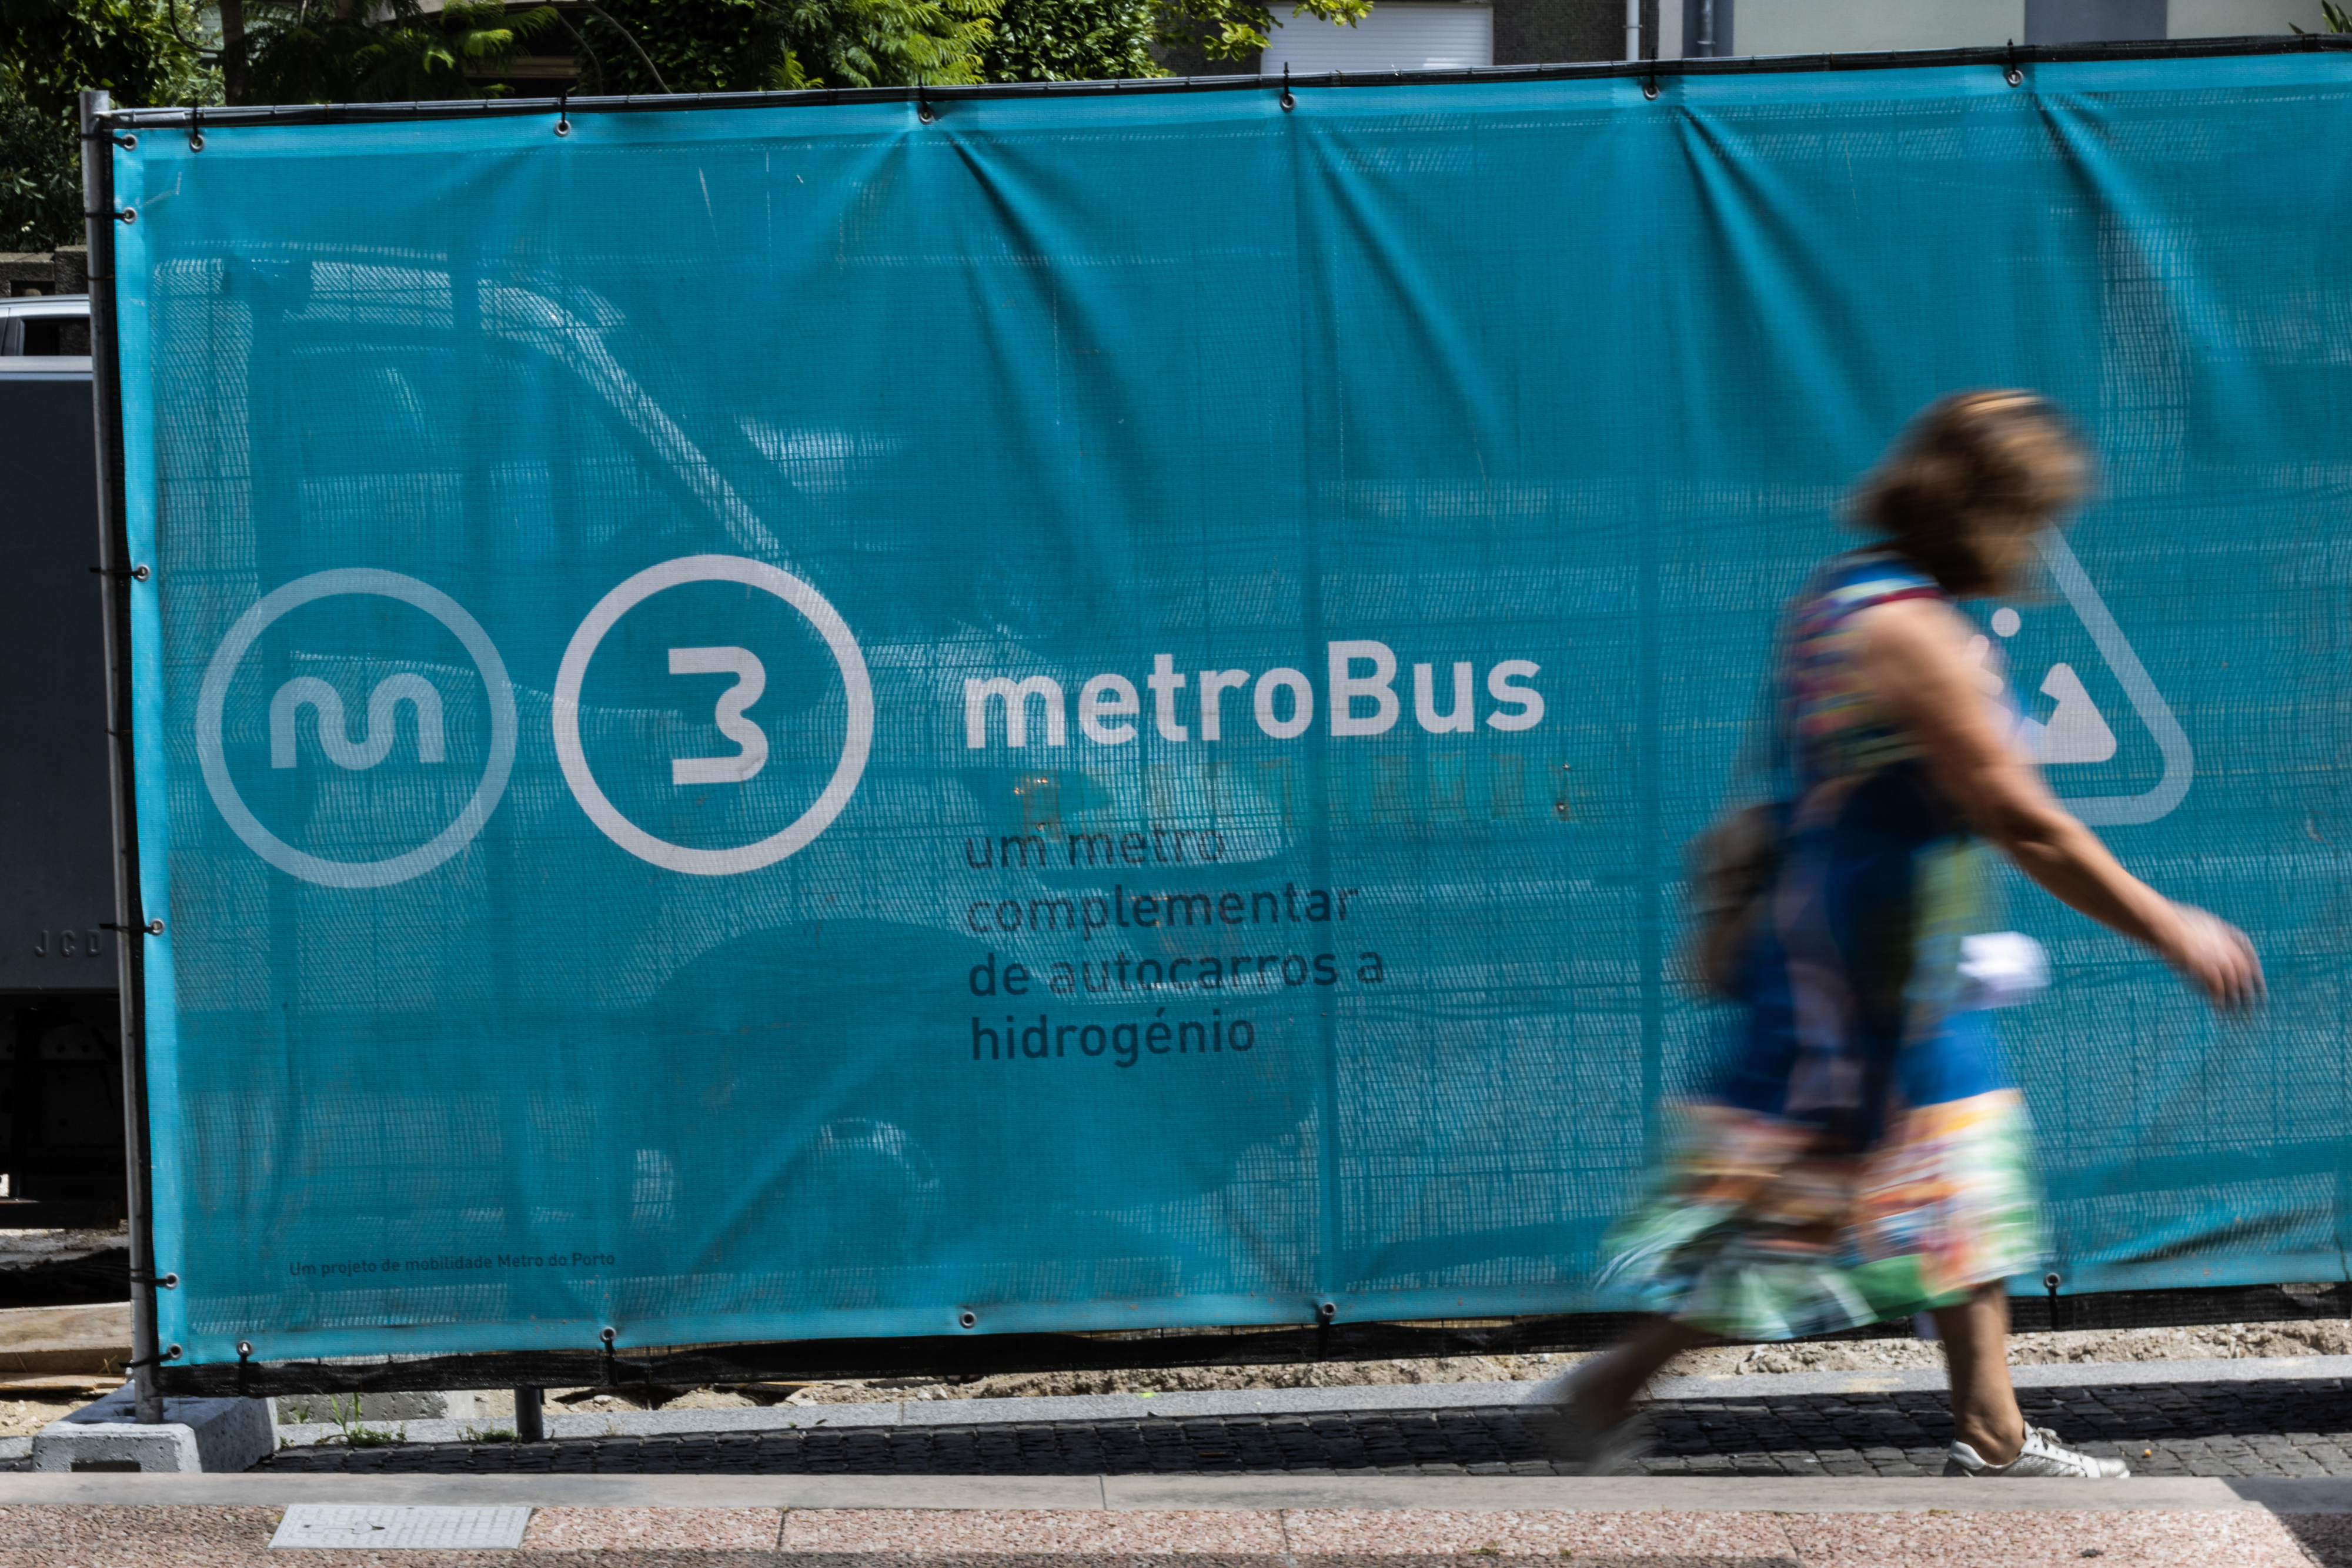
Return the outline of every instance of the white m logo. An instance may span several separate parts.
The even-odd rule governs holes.
[[[297,714],[306,704],[314,709],[320,743],[329,758],[344,769],[360,770],[374,768],[388,756],[395,737],[397,704],[408,702],[415,714],[418,761],[435,765],[444,760],[443,702],[436,687],[419,674],[405,672],[387,677],[376,686],[369,698],[364,738],[355,745],[348,737],[343,700],[329,683],[312,676],[295,677],[280,687],[271,701],[269,717],[271,767],[289,769],[297,765]]]

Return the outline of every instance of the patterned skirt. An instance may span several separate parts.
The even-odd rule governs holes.
[[[1778,1341],[1816,1335],[1959,1303],[1978,1286],[2037,1268],[2044,1252],[2027,1121],[2018,1092],[2004,1088],[1895,1112],[1874,1144],[1861,1153],[1824,1152],[1819,1128],[1712,1101],[1680,1104],[1678,1142],[1647,1199],[1612,1228],[1601,1283],[1633,1293],[1649,1310],[1733,1341]]]

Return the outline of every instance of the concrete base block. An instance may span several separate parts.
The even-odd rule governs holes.
[[[135,1422],[132,1389],[126,1386],[42,1429],[33,1438],[31,1458],[35,1471],[243,1472],[274,1450],[276,1436],[267,1400],[236,1398],[165,1399],[165,1422],[145,1427]]]
[[[508,1427],[512,1427],[515,1409],[512,1390],[470,1389],[446,1392],[435,1396],[444,1401],[444,1417],[453,1421],[488,1423]]]

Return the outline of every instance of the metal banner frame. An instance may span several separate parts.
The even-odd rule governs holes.
[[[481,103],[114,110],[104,93],[84,94],[81,115],[91,280],[93,380],[100,471],[100,580],[105,607],[117,841],[115,928],[126,938],[120,945],[134,1329],[133,1364],[141,1420],[161,1420],[163,1391],[205,1393],[488,1385],[580,1381],[591,1370],[608,1383],[751,1372],[762,1375],[1228,1363],[1245,1360],[1579,1347],[1613,1335],[1624,1322],[1611,1313],[1474,1324],[1335,1324],[1327,1307],[1307,1320],[1248,1330],[1107,1335],[910,1336],[888,1342],[825,1340],[678,1354],[648,1347],[488,1355],[347,1364],[252,1360],[199,1367],[173,1366],[181,1347],[159,1343],[155,1291],[177,1281],[154,1276],[152,1166],[148,1137],[144,944],[169,935],[141,905],[138,874],[142,816],[133,788],[132,630],[160,635],[146,564],[131,559],[124,507],[123,393],[117,358],[114,235],[137,215],[117,206],[107,149],[112,140],[226,126],[375,123],[541,117],[565,127],[572,118],[763,105],[821,110],[835,103],[917,102],[969,99],[1045,99],[1176,92],[1280,92],[1286,109],[1297,92],[1379,91],[1393,85],[1599,78],[1637,78],[1654,98],[1660,78],[1963,66],[1999,69],[2011,80],[2040,61],[2137,60],[2352,51],[2352,38],[2315,36],[2293,39],[2187,40],[2172,43],[1958,50],[1775,59],[1699,59],[1410,73],[1365,78],[1241,77],[1151,82],[1017,84],[982,88],[826,90],[789,94],[716,94],[680,98],[507,99]],[[2115,1292],[2074,1298],[2078,1315],[2162,1320],[2166,1292]],[[2181,1310],[2214,1314],[2254,1308],[2252,1296],[2225,1308],[2215,1292],[2180,1292]],[[2293,1315],[2269,1287],[2259,1310]],[[2049,1326],[2059,1326],[2055,1287]],[[2335,1315],[2334,1298],[2312,1311]]]

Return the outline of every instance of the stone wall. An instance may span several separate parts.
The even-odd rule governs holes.
[[[39,253],[0,253],[0,287],[9,298],[88,292],[87,247],[77,246]]]

